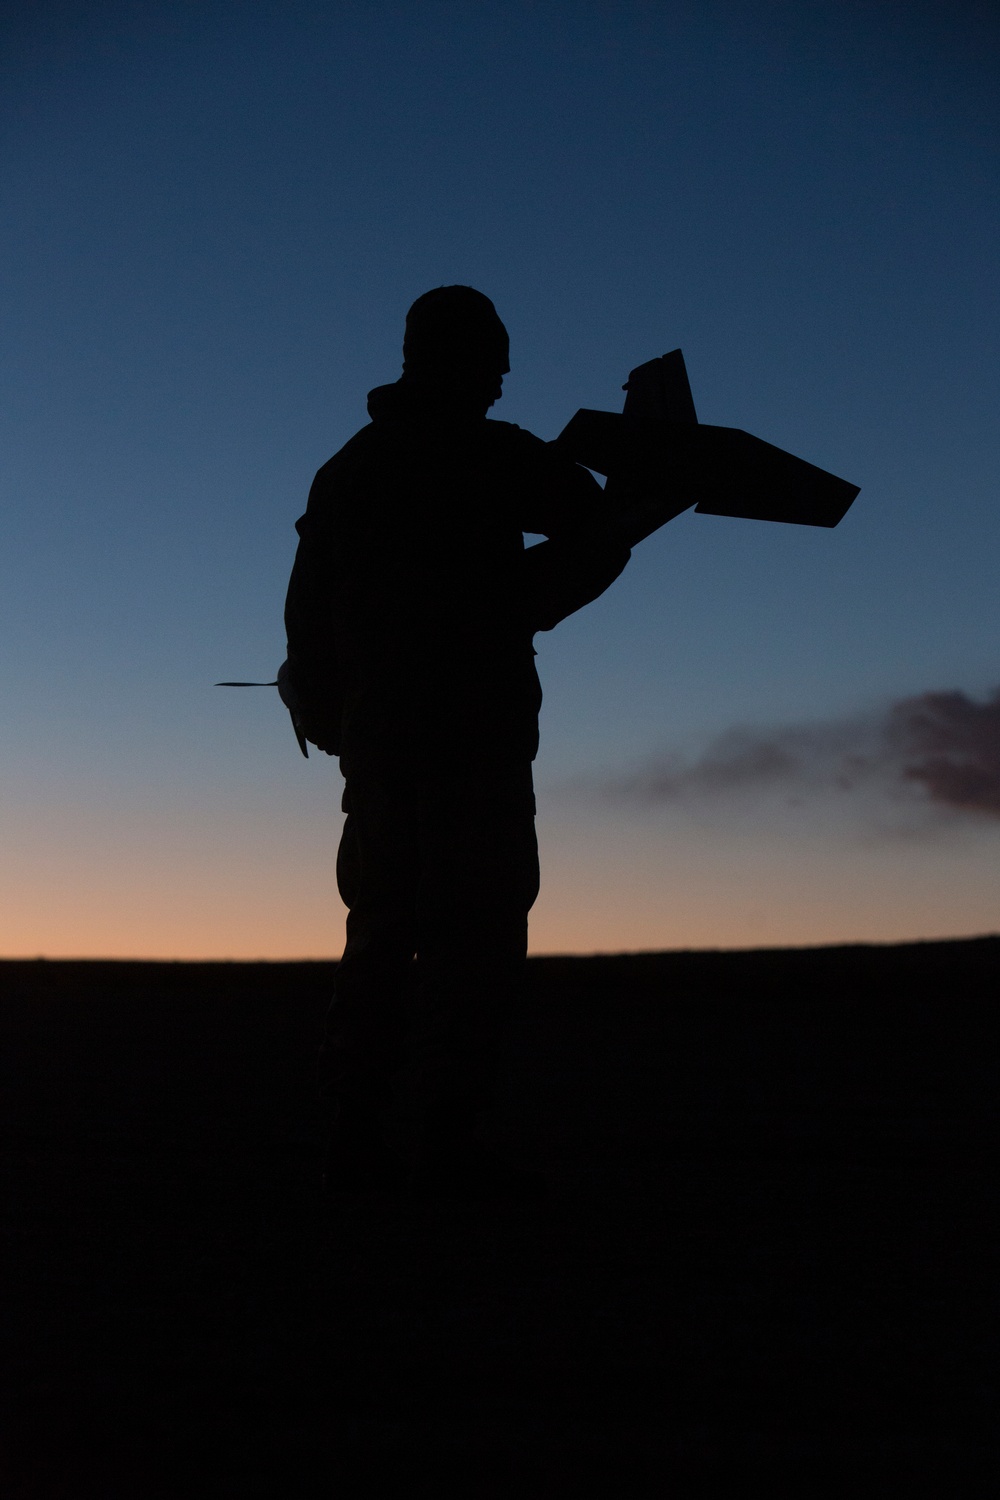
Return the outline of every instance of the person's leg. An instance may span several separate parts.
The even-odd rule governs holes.
[[[520,986],[527,950],[527,915],[538,893],[539,877],[530,764],[476,775],[463,774],[422,780],[420,806],[420,871],[416,907],[419,986],[414,1070],[425,1101],[422,1149],[425,1156],[460,1159],[475,1131],[477,1117],[493,1103],[506,1023]]]
[[[347,815],[337,859],[338,888],[348,909],[346,946],[337,973],[320,1054],[319,1086],[331,1142],[327,1168],[328,1176],[351,1177],[350,1160],[361,1160],[369,1175],[379,1175],[382,1166],[381,1123],[393,1079],[405,1062],[410,1026],[409,1004],[414,981],[413,962],[416,945],[415,902],[417,859],[412,797],[405,788],[367,779],[348,782],[343,804]]]

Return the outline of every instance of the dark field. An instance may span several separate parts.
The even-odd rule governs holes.
[[[491,1130],[510,1161],[543,1165],[552,1188],[544,1205],[423,1207],[385,1200],[331,1210],[318,1194],[318,1124],[313,1105],[313,1058],[333,964],[177,964],[12,962],[2,964],[5,1223],[2,1500],[212,1496],[740,1496],[762,1482],[793,1495],[846,1494],[875,1480],[881,1493],[995,1496],[1000,1478],[996,1107],[1000,938],[896,947],[531,961],[524,1012],[515,1017],[505,1097]]]

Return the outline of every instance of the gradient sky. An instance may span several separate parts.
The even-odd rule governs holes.
[[[7,5],[0,23],[3,261],[2,633],[5,646],[0,953],[11,956],[320,957],[340,954],[344,914],[333,881],[341,780],[334,760],[301,758],[275,693],[214,689],[217,679],[272,677],[285,652],[281,608],[312,474],[366,419],[366,391],[399,375],[405,309],[428,287],[461,281],[490,294],[511,333],[513,367],[495,414],[551,439],[580,405],[619,410],[629,368],[681,345],[702,420],[745,428],[863,486],[836,532],[685,515],[645,543],[603,599],[536,641],[545,697],[537,774],[543,889],[531,923],[534,952],[762,945],[965,935],[1000,929],[1000,720],[998,631],[998,17],[992,4],[542,3],[112,3]]]

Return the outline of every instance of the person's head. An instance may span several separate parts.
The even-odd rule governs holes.
[[[407,313],[403,347],[403,378],[430,385],[480,403],[485,410],[502,396],[502,376],[510,371],[508,333],[489,298],[470,287],[458,285],[432,289],[417,299]]]

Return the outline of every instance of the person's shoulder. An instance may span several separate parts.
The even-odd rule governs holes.
[[[375,432],[374,424],[369,422],[356,433],[320,467],[316,474],[314,483],[322,484],[337,477],[350,468],[370,450]]]
[[[516,424],[490,417],[486,421],[486,427],[494,441],[514,444],[533,445],[538,445],[544,442],[527,430],[522,428]]]
[[[488,442],[499,452],[528,461],[543,458],[549,446],[543,439],[513,423],[490,418],[485,423]]]
[[[356,488],[359,474],[364,470],[367,454],[371,448],[373,424],[369,423],[355,434],[316,472],[309,490],[306,511],[295,525],[300,537],[310,536],[317,537],[325,531],[333,516],[352,495]]]
[[[512,463],[536,475],[543,483],[596,484],[592,476],[569,455],[558,441],[547,441],[513,424],[490,419],[485,425],[493,431],[493,440],[496,449],[504,453]]]

